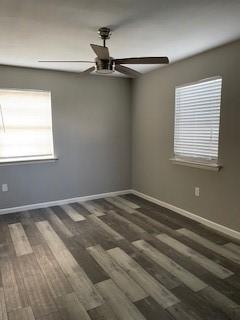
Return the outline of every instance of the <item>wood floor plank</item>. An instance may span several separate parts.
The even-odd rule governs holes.
[[[43,241],[41,235],[35,225],[35,223],[34,219],[38,219],[35,217],[38,216],[38,212],[37,214],[34,210],[30,211],[25,211],[20,213],[20,222],[26,234],[28,240],[31,246],[32,247],[36,245],[40,245]],[[32,215],[36,215],[33,219],[33,216]],[[44,213],[42,213],[42,216],[44,216]]]
[[[4,291],[2,287],[0,287],[0,320],[8,320],[6,306],[4,294]]]
[[[123,203],[119,201],[114,197],[109,197],[104,199],[106,200],[106,201],[110,203],[116,207],[121,209],[126,212],[130,214],[134,213],[136,210]]]
[[[135,229],[134,231],[133,228],[135,227],[133,227],[128,223],[123,220],[118,219],[116,216],[109,211],[106,215],[101,217],[101,220],[108,225],[117,232],[130,242],[141,239],[144,233],[142,231],[141,233]]]
[[[206,320],[195,313],[185,305],[182,303],[180,303],[178,304],[168,308],[167,310],[172,317],[176,320]],[[218,320],[220,320],[219,318]]]
[[[137,211],[133,212],[135,213],[129,214],[123,210],[116,208],[112,208],[108,210],[114,210],[118,215],[123,217],[135,224],[146,231],[148,233],[153,234],[151,233],[157,234],[159,233],[159,229],[158,229],[152,225],[147,221],[141,217],[136,214],[138,213]]]
[[[226,279],[223,280],[212,276],[212,275],[208,273],[209,274],[205,274],[202,279],[204,281],[210,286],[224,295],[235,302],[235,303],[240,304],[240,297],[239,293],[240,288],[239,288],[237,283],[231,284],[235,279],[235,282],[239,281],[235,275]],[[233,278],[231,281],[230,279],[233,277]]]
[[[240,246],[233,243],[227,243],[223,246],[226,248],[231,251],[240,256]]]
[[[15,252],[10,234],[9,230],[8,225],[0,220],[0,259],[2,260],[9,257],[10,255],[14,256],[16,255]],[[14,254],[10,254],[9,252],[10,251]],[[9,247],[11,248],[9,251]],[[2,218],[1,215],[0,218]],[[10,243],[11,247],[9,245]]]
[[[55,258],[58,262],[77,295],[81,302],[84,306],[87,311],[104,303],[101,297],[97,292],[94,287],[92,283],[83,269],[79,265],[67,248],[63,242],[55,232],[47,221],[43,221],[41,222],[37,222],[36,224],[43,236],[51,250]]]
[[[50,251],[49,249],[39,245],[34,247],[34,253],[39,265],[41,270],[45,277],[51,290],[53,297],[56,298],[60,296],[64,296],[73,291],[73,290],[70,284],[66,278],[62,270]]]
[[[70,238],[65,241],[65,243],[67,247],[80,266],[82,267],[87,274],[89,278],[94,284],[108,279],[110,278],[94,259],[84,247],[82,243],[82,239],[81,238],[73,237],[75,238]]]
[[[169,234],[169,235],[177,240],[178,240],[199,253],[205,256],[211,260],[234,272],[234,274],[239,274],[240,272],[240,265],[235,263],[232,261],[203,246],[197,242],[196,242],[176,231],[174,235],[173,234]],[[204,270],[201,266],[199,270],[200,272],[200,269]],[[193,263],[191,260],[191,264],[193,264]],[[181,257],[185,258],[184,256]],[[180,253],[179,256],[181,256]],[[196,265],[198,264],[194,263]],[[207,272],[202,273],[203,274]]]
[[[177,251],[163,242],[159,241],[154,235],[147,235],[149,234],[145,235],[143,239],[149,243],[154,247],[167,256],[173,260],[187,270],[196,276],[203,280],[203,275],[208,274],[209,274],[209,271],[204,268],[196,262],[182,254]],[[189,247],[196,250],[197,249],[193,246],[191,241],[187,238],[180,235],[179,236],[179,237],[172,235],[170,236],[177,240]],[[218,260],[216,260],[210,256],[210,258],[207,254],[205,255],[205,252],[201,252],[201,254],[209,258],[211,260],[222,265],[222,266],[226,268],[228,267],[224,264],[223,264]],[[230,268],[228,269],[232,271],[232,272],[235,271]],[[189,240],[186,243],[185,239]],[[212,275],[212,277],[216,278],[216,277]],[[200,253],[198,250],[196,251]],[[207,250],[202,250],[205,251]]]
[[[139,205],[133,202],[121,197],[122,196],[117,196],[113,198],[118,200],[116,201],[118,201],[126,206],[127,206],[133,209],[139,209],[140,207]]]
[[[229,317],[224,313],[216,307],[210,304],[210,302],[204,298],[201,294],[202,291],[195,293],[191,290],[186,287],[186,286],[183,285],[173,289],[173,293],[182,301],[178,308],[180,312],[180,315],[182,310],[186,313],[193,317],[198,319],[199,318],[202,320],[211,320],[215,319],[222,320],[229,320]],[[176,307],[174,306],[169,309]],[[170,309],[168,311],[171,313]]]
[[[71,206],[79,213],[86,218],[89,214],[89,212],[84,206],[83,207],[81,202],[74,202],[76,203],[72,203]]]
[[[53,312],[57,311],[56,305],[45,277],[42,273],[34,254],[29,255],[25,255],[17,258],[17,265],[20,271],[21,275],[23,279],[25,289],[25,293],[27,296],[30,305],[33,311],[36,318],[46,315]]]
[[[75,222],[81,221],[85,220],[85,217],[82,215],[70,205],[65,205],[61,206],[61,207],[70,218]]]
[[[122,210],[118,208],[109,202],[105,200],[107,199],[103,198],[100,198],[102,199],[98,199],[94,200],[94,204],[98,205],[99,206],[103,209],[105,213],[108,213],[109,210],[117,210],[115,209]]]
[[[97,246],[87,248],[88,251],[97,262],[109,276],[128,297],[133,302],[143,299],[148,296],[148,294],[125,272],[115,261],[101,246],[97,245]]]
[[[137,212],[139,212],[135,210],[134,213],[130,214],[129,214],[125,211],[113,205],[105,200],[102,199],[101,202],[100,202],[104,209],[105,210],[106,210],[108,214],[111,210],[115,212],[121,217],[123,217],[129,221],[133,223],[141,228],[145,230],[145,232],[154,233],[159,233],[159,229],[156,228],[156,226],[150,225],[149,225],[148,221],[142,219],[141,217],[137,216]]]
[[[135,247],[130,243],[125,240],[118,243],[119,247],[135,260],[138,264],[154,278],[158,281],[165,287],[170,290],[177,287],[181,285],[181,283],[178,279],[168,272],[158,264],[143,254]]]
[[[73,235],[73,236],[77,236],[79,234],[79,230],[81,226],[81,230],[85,230],[85,228],[84,226],[88,224],[88,221],[86,219],[82,221],[78,222],[74,222],[65,212],[60,206],[56,206],[51,208],[58,217],[67,228]],[[61,238],[63,235],[62,233],[58,233],[58,232],[57,228],[56,230],[53,224],[53,228],[55,231]],[[64,241],[66,240],[64,239],[63,239]]]
[[[47,217],[48,219],[55,228],[61,232],[64,236],[69,237],[73,237],[73,234],[62,221],[55,213],[51,208],[48,208],[47,211]]]
[[[122,210],[112,208],[109,210],[113,210],[116,211],[118,215],[122,216],[143,229],[150,234],[157,234],[160,232],[166,232],[166,229],[164,228],[159,229],[157,225],[155,225],[155,222],[158,223],[159,222],[152,219],[154,222],[154,223],[151,223],[151,218],[150,218],[147,216],[138,211],[133,212],[132,214],[128,214],[128,213]],[[173,232],[173,230],[170,231]]]
[[[169,272],[171,273],[187,286],[195,292],[202,290],[202,289],[207,287],[207,284],[202,281],[194,275],[185,269],[168,257],[159,252],[159,251],[145,241],[144,240],[140,240],[133,242],[134,247],[135,246],[154,261],[159,264]]]
[[[1,263],[1,267],[2,281],[5,299],[6,307],[8,312],[9,312],[13,310],[18,309],[22,307],[22,304],[14,272],[12,263],[11,263],[10,259],[6,259],[2,262]]]
[[[55,312],[44,316],[40,318],[37,318],[37,320],[69,320],[65,318],[64,317],[61,313],[57,312]]]
[[[106,281],[96,284],[96,286],[99,291],[104,298],[113,310],[119,320],[144,320],[146,319],[140,312],[137,308],[127,297],[114,283],[112,280],[106,280]]]
[[[202,255],[196,251],[183,244],[179,241],[171,237],[166,234],[160,234],[155,237],[180,253],[197,263],[207,270],[221,279],[225,279],[233,275],[233,274],[234,273],[229,270],[209,259]]]
[[[152,236],[153,237],[143,238],[163,253],[171,258],[183,267],[203,280],[202,276],[210,273],[200,265],[187,257],[181,254],[177,251]],[[196,251],[200,254],[215,262],[216,263],[221,265],[235,274],[240,272],[240,266],[227,259],[223,257],[218,255],[214,252],[193,241],[189,238],[184,236],[177,232],[174,232],[178,235],[169,235],[187,246],[192,249]]]
[[[208,287],[201,291],[201,295],[212,304],[217,307],[229,316],[230,319],[236,320],[240,319],[240,306],[224,295],[218,291],[211,287]]]
[[[24,281],[24,278],[19,267],[19,258],[17,257],[11,259],[11,262],[13,270],[16,283],[18,289],[19,297],[20,295],[21,304],[22,308],[24,308],[31,305],[28,297],[28,295]]]
[[[167,308],[173,305],[178,303],[180,301],[173,294],[157,281],[149,274],[134,260],[122,250],[119,248],[115,248],[107,251],[111,256],[130,276],[132,278],[158,303],[163,307],[161,308]]]
[[[209,273],[209,272],[200,265],[187,257],[186,256],[181,254],[177,251],[166,244],[160,241],[154,236],[150,235],[151,236],[147,235],[144,238],[144,240],[151,244],[154,247],[162,253],[167,256],[173,260],[178,264],[193,274],[201,279],[204,274]],[[181,239],[178,240],[181,241]]]
[[[92,223],[91,220],[85,219],[87,220],[80,222],[82,223],[75,223],[69,218],[70,219],[67,218],[64,222],[74,232],[74,238],[78,241],[81,246],[86,248],[90,246],[94,246],[95,245],[100,244],[105,248],[103,249],[108,249],[112,248],[116,246],[116,241],[113,236],[106,232],[103,232],[103,228],[99,228],[98,224]],[[65,238],[63,240],[66,242]],[[92,215],[87,215],[90,216]]]
[[[220,245],[218,245],[211,241],[202,237],[199,235],[191,231],[184,228],[177,230],[180,234],[182,234],[187,237],[196,242],[207,248],[228,259],[234,262],[235,263],[240,264],[240,256],[237,254]]]
[[[137,211],[133,214],[140,218],[148,224],[154,226],[159,232],[170,233],[171,235],[175,231],[166,225],[154,219],[139,211]]]
[[[34,209],[30,210],[24,212],[27,212],[30,216],[31,218],[34,223],[40,221],[45,220],[45,210],[46,208],[45,207],[43,208]]]
[[[171,215],[167,214],[160,209],[154,209],[148,206],[149,207],[141,207],[138,211],[161,223],[169,227],[174,230],[176,230],[184,226],[171,216],[173,215]]]
[[[98,209],[102,211],[106,214],[109,209],[110,211],[110,209],[105,207],[104,204],[104,203],[110,206],[112,206],[112,205],[104,200],[104,198],[98,198],[100,199],[91,200],[90,202],[94,204]]]
[[[107,303],[106,303],[101,306],[94,309],[88,311],[89,314],[92,320],[119,320],[113,311],[109,306]]]
[[[8,319],[11,320],[35,320],[35,318],[32,310],[31,307],[28,307],[24,308],[12,311],[8,314]]]
[[[105,215],[105,213],[96,205],[90,201],[86,202],[81,202],[80,204],[86,209],[93,215],[97,217]]]
[[[138,234],[146,233],[146,231],[142,228],[136,224],[124,217],[118,214],[113,210],[110,210],[108,214],[113,217],[121,223],[123,223],[127,225],[128,225],[129,229],[134,230],[132,231]]]
[[[10,224],[9,227],[10,233],[14,246],[16,253],[17,256],[19,256],[32,253],[33,252],[30,244],[21,223],[17,223],[13,224]]]
[[[72,320],[91,320],[87,312],[79,300],[76,294],[74,293],[70,293],[60,298],[60,307],[61,313],[63,313],[65,319]]]
[[[151,235],[144,236],[144,240],[150,244],[162,253],[170,258],[185,269],[196,276],[197,277],[202,280],[204,280],[203,277],[205,274],[209,274],[209,271],[204,268],[196,262],[195,262],[184,255],[179,253],[179,252],[174,249],[163,242],[159,241],[156,237]],[[217,278],[216,277],[212,275],[213,278]],[[184,243],[187,245],[189,244]],[[181,241],[181,239],[178,240]]]
[[[120,240],[125,238],[117,232],[108,225],[105,223],[100,219],[97,216],[91,215],[87,217],[92,223],[96,225],[104,231],[110,235],[116,240]]]
[[[240,274],[235,275],[237,274],[234,275],[231,277],[225,280],[227,281],[225,281],[233,290],[237,289],[235,290],[240,291]]]
[[[169,313],[165,310],[154,300],[150,297],[149,297],[142,300],[135,303],[135,304],[139,310],[145,317],[148,320],[173,320],[173,319]]]

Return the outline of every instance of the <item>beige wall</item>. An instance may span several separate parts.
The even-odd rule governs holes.
[[[132,184],[134,189],[218,223],[236,230],[240,232],[240,41],[221,47],[154,71],[133,82],[132,137],[133,143],[132,150]],[[174,112],[174,100],[175,86],[186,83],[218,75],[223,77],[223,87],[221,117],[220,160],[224,167],[220,173],[172,164],[169,159],[173,154]],[[200,198],[194,196],[194,186],[200,187]]]
[[[4,193],[0,192],[0,209],[4,208],[95,194],[126,189],[130,188],[130,96],[130,83],[129,79],[94,76],[81,77],[77,74],[71,73],[9,67],[1,67],[0,68],[0,88],[7,88],[38,89],[50,90],[52,94],[53,128],[55,150],[59,160],[55,163],[45,163],[21,165],[0,166],[0,184],[7,183],[10,191]]]

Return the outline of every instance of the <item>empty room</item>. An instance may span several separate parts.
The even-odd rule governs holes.
[[[240,320],[240,49],[240,0],[42,0],[0,0],[0,320]]]

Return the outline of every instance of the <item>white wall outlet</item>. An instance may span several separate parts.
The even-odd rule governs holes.
[[[200,196],[200,188],[199,187],[195,187],[195,196],[198,197]]]
[[[6,184],[2,184],[2,192],[8,192],[8,185]]]

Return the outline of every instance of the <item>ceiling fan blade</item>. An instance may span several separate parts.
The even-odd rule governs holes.
[[[82,72],[82,74],[88,74],[94,71],[95,69],[95,67],[91,67]]]
[[[109,55],[109,51],[107,47],[105,47],[93,44],[90,44],[91,47],[99,59],[104,60],[109,60],[110,56]]]
[[[57,62],[64,63],[95,63],[94,61],[90,61],[74,60],[39,60],[38,62],[55,63],[59,63]]]
[[[169,62],[169,61],[168,57],[139,57],[135,58],[131,58],[115,59],[115,64],[168,64]]]
[[[127,67],[120,65],[115,65],[115,70],[130,77],[135,78],[140,76],[142,74],[140,73],[139,72]]]

